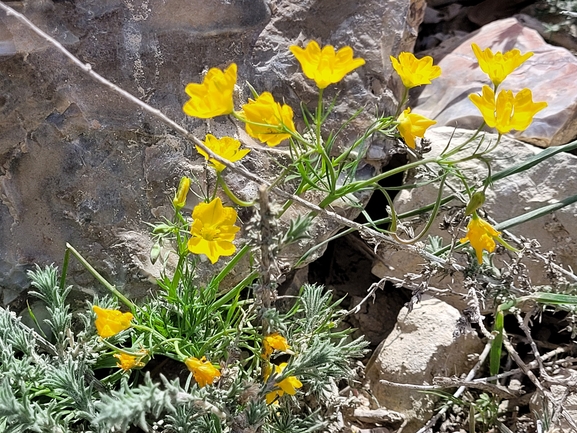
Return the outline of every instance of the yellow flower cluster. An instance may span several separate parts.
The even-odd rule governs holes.
[[[286,339],[280,333],[276,332],[263,337],[263,352],[262,356],[265,360],[263,370],[263,377],[266,382],[269,378],[272,371],[272,367],[274,367],[276,375],[281,375],[287,364],[286,362],[276,365],[271,364],[269,360],[274,350],[287,353],[292,353]],[[267,404],[271,404],[277,401],[284,393],[291,395],[296,395],[296,389],[302,387],[300,380],[294,376],[290,376],[274,384],[274,389],[270,392],[266,394],[266,400]]]
[[[188,250],[194,254],[205,254],[213,264],[222,256],[231,256],[236,250],[233,241],[240,227],[234,225],[238,213],[232,208],[223,206],[219,197],[208,203],[201,203],[194,208],[192,216],[191,237],[188,242]],[[263,92],[254,99],[250,99],[235,116],[245,122],[246,133],[269,146],[275,146],[297,134],[293,119],[294,115],[292,108],[276,101],[271,93]],[[190,98],[183,106],[183,111],[190,117],[207,118],[234,113],[233,93],[237,78],[237,65],[233,63],[224,70],[211,68],[200,83],[189,83],[185,90]],[[314,80],[321,89],[342,79],[348,73],[366,63],[363,59],[353,58],[353,49],[347,46],[337,51],[331,46],[325,46],[322,50],[314,40],[304,49],[292,45],[290,49],[300,63],[306,76]],[[249,149],[242,149],[239,141],[231,137],[218,138],[208,133],[203,143],[211,154],[197,144],[196,149],[219,174],[226,168],[225,164],[215,159],[214,154],[230,162],[237,162],[249,153]],[[173,205],[177,211],[184,207],[191,180],[183,177],[173,200]]]
[[[190,98],[183,106],[183,111],[189,116],[201,118],[210,118],[233,113],[234,109],[233,94],[237,78],[237,65],[233,63],[223,71],[217,68],[210,69],[204,78],[202,84],[192,83],[188,84],[185,89]],[[250,151],[245,149],[240,150],[240,142],[234,138],[226,137],[219,139],[208,133],[203,144],[219,156],[231,162],[235,162],[243,158]],[[196,145],[197,150],[219,173],[225,169],[224,164],[209,156],[205,150]]]
[[[269,146],[276,146],[297,132],[293,121],[294,113],[290,106],[276,102],[270,92],[264,92],[255,99],[250,99],[235,116],[245,122],[246,133]],[[217,68],[210,69],[201,84],[191,83],[184,88],[190,99],[183,105],[183,111],[189,116],[201,118],[211,118],[216,116],[234,113],[233,95],[237,77],[237,65],[233,63],[223,71]],[[364,59],[353,57],[352,47],[345,46],[337,51],[330,45],[321,48],[315,41],[311,41],[304,49],[294,45],[289,48],[300,63],[304,73],[307,77],[314,80],[318,87],[322,89],[343,79],[345,75],[364,64]],[[247,154],[249,150],[239,150],[240,145],[237,140],[227,137],[219,140],[211,135],[207,135],[205,145],[214,153],[231,162],[238,161]],[[219,173],[225,168],[223,164],[210,157],[205,151],[197,146],[197,149]]]
[[[502,90],[496,95],[497,88],[511,73],[534,54],[530,52],[522,55],[517,48],[504,53],[498,52],[493,54],[489,47],[482,51],[475,43],[471,45],[480,67],[488,76],[494,85],[494,89],[486,85],[483,86],[481,95],[475,94],[468,95],[470,99],[480,111],[486,124],[490,127],[496,129],[500,135],[514,130],[523,131],[530,125],[536,113],[548,106],[547,102],[533,102],[531,89],[524,88],[515,95],[511,90]]]

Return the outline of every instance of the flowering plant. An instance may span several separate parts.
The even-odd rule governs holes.
[[[504,239],[508,233],[481,217],[486,191],[494,177],[490,175],[490,152],[498,145],[502,134],[527,128],[547,102],[535,102],[529,88],[515,93],[499,89],[508,76],[533,55],[516,50],[494,54],[473,44],[472,49],[493,87],[485,86],[469,100],[478,107],[486,125],[497,130],[499,139],[485,146],[480,127],[469,140],[446,148],[439,156],[425,158],[427,129],[437,122],[405,107],[410,89],[429,84],[442,73],[431,57],[416,58],[412,53],[401,53],[390,61],[405,88],[393,115],[376,115],[359,136],[343,146],[338,140],[355,116],[334,132],[324,129],[335,105],[324,103],[324,90],[360,70],[365,63],[349,46],[338,49],[311,41],[304,48],[294,45],[289,48],[304,73],[319,89],[315,107],[301,106],[300,112],[276,100],[272,92],[256,92],[235,112],[236,64],[209,69],[201,83],[189,83],[184,90],[190,99],[183,104],[184,114],[203,119],[229,115],[243,124],[247,134],[268,147],[284,148],[287,158],[271,181],[263,178],[258,197],[239,198],[227,183],[228,168],[236,168],[253,155],[236,137],[207,135],[203,141],[194,138],[195,147],[213,171],[217,181],[203,191],[192,177],[182,176],[172,200],[174,217],[154,226],[151,262],[161,261],[162,273],[156,281],[159,290],[140,304],[128,299],[93,268],[75,248],[68,244],[60,277],[54,265],[28,273],[37,291],[31,294],[44,302],[52,318],[47,323],[53,339],[32,330],[5,310],[0,310],[0,341],[3,347],[2,372],[9,378],[0,385],[0,426],[7,431],[67,431],[71,425],[79,431],[127,431],[131,425],[173,431],[291,431],[323,431],[334,415],[330,385],[355,377],[351,361],[364,355],[367,343],[338,328],[345,314],[321,287],[305,284],[286,309],[276,306],[279,264],[275,261],[284,247],[307,237],[307,229],[321,213],[371,235],[375,243],[387,238],[398,247],[415,243],[426,235],[445,199],[442,194],[446,179],[453,175],[462,183],[462,218],[470,218],[465,233],[450,246],[451,254],[470,245],[471,268],[483,268],[498,244],[515,251]],[[397,233],[404,215],[397,214],[390,190],[381,182],[396,174],[432,165],[437,169],[431,182],[439,184],[438,200],[408,216],[429,214],[423,232],[408,238]],[[94,301],[76,317],[80,323],[76,330],[66,300],[70,290],[65,283],[70,256],[76,258],[111,295]],[[395,140],[408,156],[406,165],[358,179],[357,170],[373,137]],[[362,208],[361,192],[382,193],[389,204],[389,218],[358,225],[326,210],[339,201]],[[497,374],[501,347],[504,340],[502,315],[517,303],[512,301],[499,307],[492,346],[491,373]],[[461,173],[460,164],[475,159],[486,162],[489,174],[480,182]],[[277,222],[297,202],[307,204],[310,213],[294,218],[284,229]],[[187,379],[184,384],[161,375],[167,365]],[[255,218],[249,220],[239,217],[241,207],[254,207]],[[270,203],[268,192],[274,192],[286,201],[276,207]],[[439,263],[448,249],[440,249],[427,253]],[[560,299],[543,295],[530,298],[553,303]],[[317,204],[305,200],[306,192],[316,192]],[[305,403],[305,396],[319,405],[314,412]],[[260,233],[241,239],[242,229]],[[193,201],[191,191],[197,196],[192,210],[186,206]],[[205,263],[212,272],[201,273]]]

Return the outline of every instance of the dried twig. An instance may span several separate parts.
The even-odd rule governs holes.
[[[478,361],[465,378],[465,382],[471,381],[475,376],[485,361],[490,352],[491,346],[491,340],[485,346],[484,350],[480,355]],[[450,405],[446,404],[421,428],[417,433],[425,433],[429,431],[443,415],[448,409]],[[464,392],[468,388],[465,386],[460,386],[457,390],[453,395],[454,398],[459,398]]]
[[[556,400],[549,390],[544,387],[539,380],[531,370],[524,362],[510,342],[507,336],[503,335],[503,344],[509,354],[524,373],[531,381],[546,399],[553,405],[554,411],[552,418],[554,422],[558,415],[561,414],[569,424],[573,428],[577,431],[577,425],[567,410],[563,406],[561,402],[556,401]]]

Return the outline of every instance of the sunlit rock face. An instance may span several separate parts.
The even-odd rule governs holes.
[[[0,15],[0,285],[3,304],[13,301],[28,285],[25,272],[35,264],[61,263],[66,242],[74,245],[104,276],[134,297],[147,293],[158,270],[147,258],[151,244],[148,223],[170,215],[170,201],[180,176],[194,174],[210,183],[214,178],[190,143],[166,126],[81,71],[56,49],[3,11]],[[221,117],[208,121],[186,117],[181,108],[187,97],[183,90],[188,82],[199,82],[210,67],[224,68],[234,61],[238,66],[238,93],[234,102],[237,110],[249,95],[247,80],[260,92],[267,90],[299,112],[299,100],[315,105],[315,86],[303,77],[287,47],[314,39],[322,45],[352,46],[356,55],[365,59],[367,64],[326,90],[327,98],[341,93],[330,124],[337,125],[363,106],[367,114],[358,118],[341,138],[344,146],[363,128],[373,112],[392,113],[396,106],[389,55],[412,49],[425,6],[424,0],[350,2],[346,0],[293,1],[235,0],[148,1],[144,0],[91,0],[65,1],[35,0],[9,3],[99,74],[156,108],[203,139],[206,133],[238,136],[253,149],[246,161],[247,168],[269,179],[274,174],[274,158],[259,150],[261,145],[250,140],[229,118]],[[77,262],[71,261],[68,280],[89,293],[102,290]],[[320,221],[314,229],[314,239],[300,246],[302,252],[334,232],[339,226]],[[230,175],[230,187],[249,199],[257,190],[257,186]],[[191,211],[196,199],[192,196],[186,209]],[[241,211],[241,219],[251,217]]]

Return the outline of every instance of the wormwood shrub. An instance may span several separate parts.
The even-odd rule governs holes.
[[[499,144],[502,134],[528,128],[535,114],[547,106],[546,102],[533,102],[530,88],[514,93],[501,87],[508,75],[532,55],[515,49],[501,54],[473,45],[472,49],[492,85],[469,97],[483,115],[484,123],[463,143],[449,143],[441,155],[423,159],[426,148],[420,141],[435,122],[404,107],[411,88],[428,84],[442,73],[429,56],[419,59],[409,52],[390,59],[405,88],[396,113],[390,117],[378,113],[354,141],[342,143],[342,133],[363,110],[363,106],[337,130],[324,130],[335,104],[324,100],[323,91],[365,64],[350,48],[321,47],[315,42],[289,48],[305,74],[318,87],[318,101],[313,108],[301,103],[302,131],[296,130],[293,107],[276,101],[270,92],[249,88],[253,96],[235,111],[236,64],[210,69],[201,83],[190,83],[185,90],[190,99],[182,107],[187,115],[205,119],[227,115],[245,127],[247,133],[267,147],[284,146],[288,161],[267,179],[256,177],[241,164],[249,152],[237,138],[207,134],[203,142],[167,117],[100,77],[26,19],[0,2],[0,6],[60,49],[81,68],[191,140],[214,172],[215,186],[203,192],[191,215],[182,213],[192,186],[202,189],[193,178],[183,176],[172,201],[174,217],[153,225],[151,260],[164,264],[157,293],[137,305],[102,277],[77,250],[68,244],[60,274],[55,266],[39,267],[29,273],[34,289],[30,294],[47,304],[49,332],[28,328],[11,312],[0,309],[0,357],[0,430],[8,432],[97,432],[128,431],[131,427],[166,432],[309,432],[333,429],[346,400],[338,395],[338,385],[355,380],[351,362],[365,353],[366,341],[350,339],[350,330],[339,327],[345,314],[321,287],[306,284],[285,310],[278,308],[276,288],[281,274],[276,258],[284,248],[307,237],[310,225],[320,214],[359,232],[371,242],[414,249],[437,266],[479,277],[495,272],[490,260],[498,242],[512,253],[519,252],[482,213],[486,190],[493,181],[524,171],[556,153],[577,147],[574,143],[538,155],[499,173],[491,173],[491,153]],[[402,188],[416,188],[427,183],[439,186],[435,203],[398,216],[389,189],[380,183],[389,176],[419,168],[428,169],[418,184],[406,184]],[[461,200],[468,223],[465,235],[446,248],[433,242],[427,250],[416,243],[426,235],[442,204],[455,197]],[[360,181],[356,176],[370,141],[378,136],[404,143],[411,162]],[[71,289],[65,282],[70,259],[79,260],[108,291],[110,296],[94,300],[82,311],[72,312],[65,301]],[[363,210],[359,193],[367,191],[385,195],[390,217],[374,222],[365,211],[366,224],[359,224],[333,213],[330,206],[339,201]],[[503,314],[528,298],[502,298],[493,334],[486,333],[491,346],[490,369],[492,373],[499,369],[504,338]],[[260,185],[258,197],[238,197],[226,182],[230,171]],[[426,228],[411,238],[398,234],[398,228],[419,213],[428,217]],[[553,211],[576,201],[576,196],[502,224],[503,229]],[[251,206],[255,216],[245,227],[249,238],[241,242],[236,236],[241,230],[237,209]],[[483,181],[459,167],[474,158],[488,167]],[[196,272],[203,260],[221,265],[204,281]],[[295,203],[307,210],[284,225],[279,221]],[[531,299],[568,304],[574,300],[534,293]],[[468,269],[455,267],[451,257],[462,254],[470,260]],[[447,197],[444,192],[448,178],[459,180],[461,186]],[[234,287],[224,287],[223,280],[233,272],[241,278]],[[493,142],[481,132],[485,124],[499,133]],[[320,198],[317,204],[304,199],[311,190]],[[174,373],[169,376],[162,366],[170,366]]]

